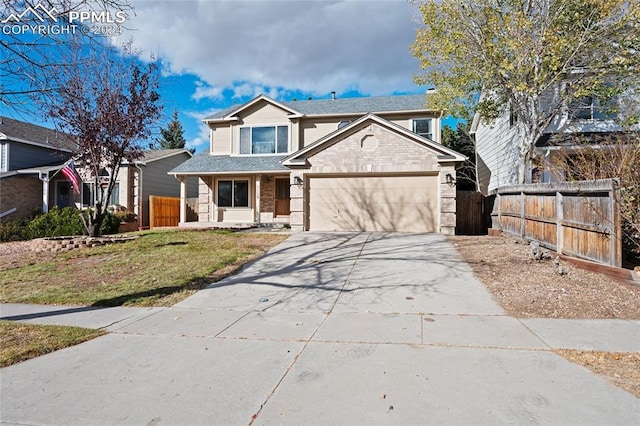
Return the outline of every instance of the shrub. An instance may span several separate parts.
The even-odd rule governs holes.
[[[120,222],[116,215],[109,213],[108,212],[105,216],[101,225],[101,234],[105,234],[105,235],[117,233],[119,228]]]
[[[27,223],[21,223],[21,232],[18,232],[17,225],[4,226],[4,223],[0,227],[0,233],[1,241],[10,241],[10,239],[5,239],[5,227],[6,229],[7,238],[11,238],[10,235],[19,235],[19,237],[13,237],[13,239],[32,239],[36,238],[79,235],[86,235],[86,230],[81,215],[87,216],[87,211],[80,212],[77,208],[73,207],[60,208],[55,205],[48,213],[39,215]],[[103,221],[101,228],[101,234],[114,234],[118,232],[120,221],[112,213],[107,213]]]
[[[29,220],[27,217],[23,219],[17,219],[9,221],[0,222],[0,242],[18,241],[24,239],[23,234],[23,230]]]
[[[134,213],[129,211],[115,211],[114,215],[119,221],[120,222],[135,222],[138,216]]]
[[[84,227],[79,210],[73,207],[60,208],[55,205],[49,212],[36,217],[26,225],[23,232],[23,236],[27,239],[72,235],[78,235],[86,233]]]

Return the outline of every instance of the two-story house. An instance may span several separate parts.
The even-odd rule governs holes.
[[[441,113],[425,108],[426,95],[331,99],[281,102],[261,95],[241,105],[233,106],[203,120],[210,127],[210,148],[170,171],[181,181],[184,194],[188,180],[197,178],[199,185],[198,223],[186,223],[185,202],[181,207],[181,226],[216,226],[233,223],[267,224],[276,223],[289,224],[293,230],[328,231],[381,231],[454,233],[456,220],[455,184],[456,170],[465,160],[464,156],[439,144]]]
[[[525,183],[538,182],[552,182],[565,180],[565,173],[570,164],[563,164],[575,150],[580,148],[577,142],[592,141],[596,142],[607,135],[624,134],[630,129],[623,129],[617,120],[617,115],[607,105],[601,104],[597,97],[587,96],[565,104],[561,102],[557,105],[541,103],[542,107],[558,113],[550,114],[550,122],[534,146],[533,151],[538,163],[521,165],[520,148],[522,139],[517,120],[508,108],[496,119],[486,123],[479,114],[475,114],[471,127],[471,133],[475,140],[478,184],[481,192],[485,195],[501,186],[519,184],[519,168],[525,166]],[[632,131],[640,131],[640,126],[636,126]],[[553,94],[546,97],[553,100]]]
[[[55,130],[7,117],[0,116],[0,218],[8,220],[25,217],[38,210],[47,211],[50,206],[57,205],[61,207],[70,206],[72,191],[69,183],[62,174],[57,173],[71,156],[75,143],[67,136]]]
[[[80,178],[86,177],[77,191],[61,171],[71,157],[76,145],[69,136],[55,130],[6,117],[0,117],[0,218],[8,220],[30,216],[32,212],[40,210],[46,213],[52,206],[65,207],[74,206],[81,209],[95,205],[96,190],[79,163],[75,164]],[[149,197],[153,195],[175,197],[180,196],[180,185],[167,172],[193,156],[187,149],[173,149],[169,150],[145,150],[141,158],[131,163],[125,161],[121,164],[116,184],[107,204],[135,213],[138,217],[138,226],[149,226]],[[190,198],[197,196],[197,183],[193,182],[187,189],[187,194]]]

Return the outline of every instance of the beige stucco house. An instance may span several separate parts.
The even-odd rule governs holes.
[[[182,184],[181,226],[219,226],[227,224],[289,224],[293,230],[326,231],[381,231],[454,233],[456,220],[455,184],[456,170],[466,157],[439,144],[441,113],[425,109],[425,95],[414,95],[279,102],[261,94],[244,104],[231,107],[203,120],[210,127],[210,148],[170,171]],[[199,182],[198,223],[186,222],[186,187],[191,178]]]

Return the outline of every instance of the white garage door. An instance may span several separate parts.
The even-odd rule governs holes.
[[[308,227],[310,231],[384,231],[407,232],[437,232],[438,216],[438,176],[344,176],[342,177],[313,177],[309,179],[309,208]]]

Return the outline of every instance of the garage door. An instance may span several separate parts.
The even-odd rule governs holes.
[[[342,177],[313,177],[309,179],[309,206],[308,229],[312,231],[385,231],[408,232],[437,232],[438,216],[438,176],[344,176]]]

